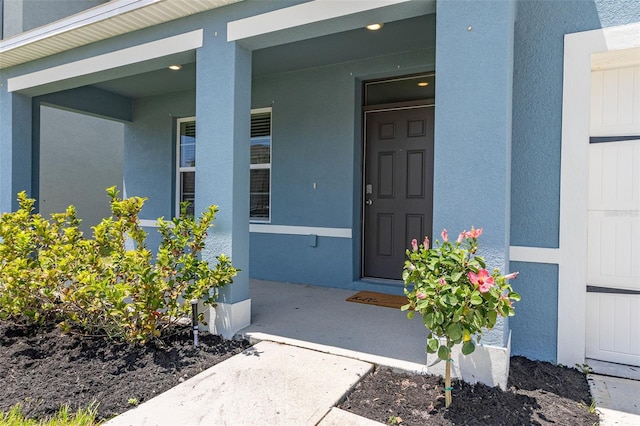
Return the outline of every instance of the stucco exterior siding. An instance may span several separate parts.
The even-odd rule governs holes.
[[[553,248],[558,247],[560,206],[560,164],[564,38],[565,34],[625,24],[640,21],[640,2],[631,0],[609,1],[527,1],[518,1],[515,28],[513,96],[513,122],[511,212],[511,245]]]
[[[558,319],[558,265],[524,262],[510,262],[510,271],[520,271],[519,277],[511,283],[515,291],[522,295],[522,300],[516,304],[516,314],[509,322],[512,332],[512,354],[525,356],[529,358],[553,362],[556,361],[557,352],[556,348]]]

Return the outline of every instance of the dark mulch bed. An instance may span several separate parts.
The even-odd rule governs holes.
[[[231,341],[206,333],[201,333],[198,348],[194,348],[189,327],[176,330],[165,340],[165,345],[151,344],[140,346],[113,343],[103,338],[70,335],[64,336],[56,329],[50,329],[44,332],[26,328],[14,327],[0,320],[0,411],[6,411],[16,403],[22,403],[25,416],[35,418],[44,418],[55,414],[62,404],[69,404],[73,411],[79,408],[85,408],[94,401],[98,402],[98,418],[103,419],[112,417],[133,407],[128,401],[133,398],[141,403],[243,350],[250,345],[247,341]]]
[[[507,391],[479,384],[472,385],[459,381],[454,381],[452,404],[447,410],[444,406],[444,379],[428,375],[407,374],[379,368],[365,377],[338,406],[343,409],[386,424],[416,425],[599,425],[598,414],[590,413],[591,397],[586,376],[578,370],[555,366],[549,363],[529,360],[522,357],[512,357]]]
[[[190,330],[186,328],[179,330],[162,346],[151,344],[141,347],[113,343],[101,338],[63,335],[55,328],[44,332],[12,326],[0,320],[0,411],[6,411],[15,403],[22,403],[27,417],[43,418],[54,414],[62,404],[69,404],[71,408],[86,407],[95,400],[99,403],[98,417],[104,420],[133,407],[127,400],[134,398],[141,403],[250,346],[247,341],[228,341],[206,333],[201,334],[199,348],[193,348]],[[590,425],[599,423],[597,415],[588,413],[591,402],[587,380],[581,372],[519,357],[512,357],[508,389],[505,393],[497,388],[454,382],[453,405],[448,409],[444,408],[443,383],[438,377],[398,373],[385,369],[377,369],[362,380],[339,406],[344,409],[381,422],[408,425]]]

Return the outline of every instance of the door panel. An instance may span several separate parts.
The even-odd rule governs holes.
[[[640,366],[640,277],[640,184],[640,140],[603,143],[594,143],[589,146],[589,190],[587,276],[587,312],[586,357],[607,361]]]
[[[409,109],[366,113],[364,221],[363,254],[363,276],[368,277],[400,280],[405,257],[405,251],[410,245],[410,241],[414,238],[420,241],[431,232],[432,220],[433,152],[433,136],[434,108],[425,106]]]

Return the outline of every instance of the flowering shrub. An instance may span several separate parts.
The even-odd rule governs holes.
[[[450,403],[450,375],[451,349],[457,344],[462,344],[461,352],[465,355],[471,354],[475,349],[474,337],[478,343],[484,329],[490,329],[495,325],[498,316],[514,316],[513,302],[520,300],[520,296],[513,291],[507,280],[517,278],[518,272],[502,276],[497,268],[490,272],[486,269],[485,259],[476,255],[478,247],[478,239],[482,234],[482,228],[476,229],[472,227],[471,231],[462,231],[455,242],[449,241],[446,229],[441,233],[442,241],[438,247],[430,248],[428,238],[419,246],[415,238],[407,254],[403,275],[408,304],[403,306],[401,310],[408,310],[408,317],[412,318],[415,312],[421,313],[425,327],[430,331],[427,338],[427,353],[437,353],[439,359],[446,361],[446,375],[447,407]]]

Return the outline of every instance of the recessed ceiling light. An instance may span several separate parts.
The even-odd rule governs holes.
[[[429,85],[429,82],[426,82],[422,81],[424,82],[419,82],[416,84],[420,87],[425,87]]]
[[[179,70],[183,67],[181,65],[175,64],[174,65],[170,65],[168,68],[171,70]]]
[[[372,31],[376,31],[382,28],[383,26],[383,24],[381,23],[376,23],[365,26],[367,29]]]

